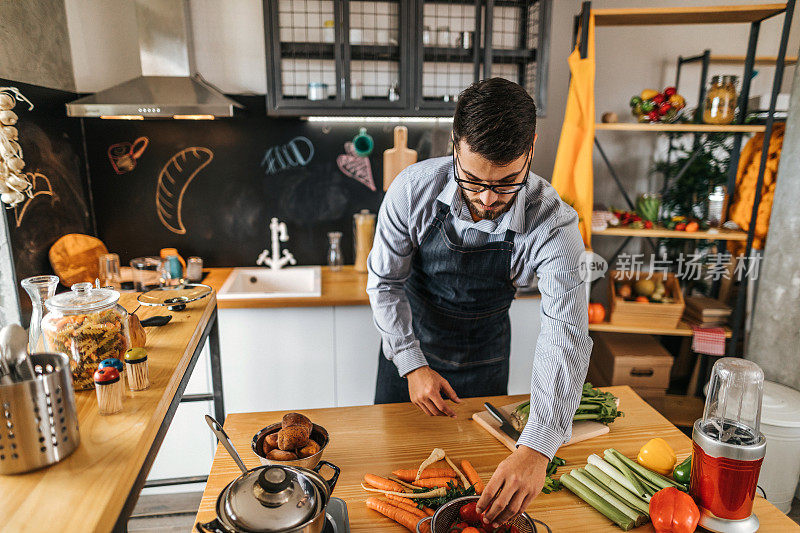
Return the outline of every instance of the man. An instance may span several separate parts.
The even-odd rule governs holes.
[[[579,274],[579,257],[584,250],[576,214],[545,180],[530,172],[534,152],[536,111],[534,102],[521,86],[498,77],[473,84],[460,94],[453,121],[454,156],[431,159],[412,165],[399,174],[388,190],[380,210],[374,244],[369,259],[368,291],[376,325],[382,338],[375,402],[382,403],[411,401],[426,414],[436,416],[456,416],[444,398],[460,403],[460,397],[506,394],[509,373],[510,325],[508,311],[517,287],[528,286],[538,274],[541,296],[541,328],[535,351],[531,387],[531,414],[513,453],[498,466],[478,503],[479,511],[486,511],[486,521],[498,525],[525,509],[542,488],[548,462],[571,433],[571,420],[577,407],[591,351],[585,290]]]

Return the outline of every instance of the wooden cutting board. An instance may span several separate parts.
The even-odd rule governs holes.
[[[473,414],[472,418],[476,422],[484,429],[512,451],[516,450],[516,441],[499,429],[501,425],[488,411],[484,410]],[[592,421],[579,421],[573,423],[572,434],[571,439],[562,446],[566,446],[592,438],[609,433],[610,428],[604,424]],[[521,402],[515,402],[515,403],[503,406],[494,406],[509,416]]]
[[[408,148],[407,145],[408,132],[406,126],[396,126],[394,129],[394,147],[384,151],[383,162],[383,190],[386,191],[393,180],[399,173],[407,167],[417,162],[418,155],[416,151]]]

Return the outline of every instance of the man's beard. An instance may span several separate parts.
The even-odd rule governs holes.
[[[498,209],[486,210],[484,205],[478,201],[473,201],[466,196],[462,190],[462,196],[467,205],[474,219],[475,218],[486,220],[494,220],[498,218],[508,211],[513,202],[513,196],[509,201],[504,204],[501,202],[496,202],[488,207],[499,207]]]

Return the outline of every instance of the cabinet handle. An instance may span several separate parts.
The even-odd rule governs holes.
[[[651,368],[645,369],[641,369],[633,368],[630,372],[630,376],[641,377],[649,377],[654,375],[654,370]]]

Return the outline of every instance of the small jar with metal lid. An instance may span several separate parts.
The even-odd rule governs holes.
[[[147,389],[150,385],[149,376],[148,355],[145,349],[140,347],[136,347],[128,350],[125,354],[125,363],[127,368],[127,372],[129,388],[133,391],[138,391]]]
[[[114,414],[122,410],[122,384],[119,372],[112,365],[99,369],[94,373],[93,378],[96,390],[99,412],[103,415],[107,415]]]
[[[734,121],[737,102],[737,91],[736,86],[738,78],[732,75],[714,75],[711,79],[706,95],[703,108],[703,122],[707,124],[714,124],[721,125],[730,124]]]
[[[87,390],[94,387],[93,374],[103,360],[113,358],[121,361],[130,345],[128,326],[128,314],[124,308],[118,304],[120,293],[114,290],[93,288],[90,283],[78,283],[72,286],[72,291],[56,295],[48,299],[45,304],[49,312],[42,320],[42,329],[49,351],[64,353],[69,357],[75,390]]]

